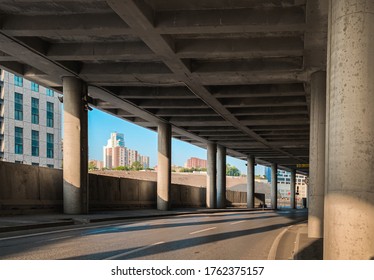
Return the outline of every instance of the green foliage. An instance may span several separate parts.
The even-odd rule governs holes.
[[[90,171],[94,170],[98,170],[98,169],[94,162],[89,162],[88,165],[88,170]]]
[[[136,162],[133,162],[130,168],[131,170],[138,171],[143,169],[143,165],[138,161],[134,161]]]
[[[113,168],[113,170],[124,171],[128,171],[131,169],[127,166],[119,166],[115,168]]]
[[[241,173],[237,167],[233,166],[229,165],[231,164],[226,164],[226,175],[229,176],[240,176],[241,174]]]
[[[198,172],[205,172],[208,170],[205,168],[181,168],[179,171],[179,172],[192,173],[195,171]]]

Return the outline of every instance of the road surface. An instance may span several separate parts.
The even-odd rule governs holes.
[[[107,259],[111,260],[132,259],[160,260],[169,259],[175,260],[214,259],[231,259],[235,260],[252,259],[268,259],[269,254],[274,254],[274,246],[283,231],[288,227],[306,219],[306,211],[274,211],[243,212],[225,212],[205,214],[197,214],[131,221],[81,226],[77,226],[70,228],[63,227],[46,229],[35,233],[9,233],[0,237],[0,259],[78,259],[89,260]]]

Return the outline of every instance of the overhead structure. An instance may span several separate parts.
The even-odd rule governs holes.
[[[5,0],[0,2],[0,66],[41,84],[62,91],[62,76],[74,76],[87,83],[92,105],[100,109],[155,131],[160,123],[172,124],[173,137],[203,147],[212,142],[227,148],[227,154],[246,160],[248,156],[253,156],[257,163],[275,163],[287,169],[296,168],[297,164],[309,163],[309,122],[310,78],[313,71],[326,70],[327,20],[327,0],[270,0],[256,1],[190,0],[124,0],[102,1],[98,0],[18,1]]]

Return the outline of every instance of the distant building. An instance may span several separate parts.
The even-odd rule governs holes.
[[[148,156],[144,156],[140,154],[137,150],[133,150],[125,147],[124,134],[114,132],[116,133],[112,133],[110,139],[108,139],[107,145],[103,147],[103,161],[104,167],[110,169],[115,168],[121,166],[131,166],[135,162],[140,162],[144,169],[149,168],[149,162],[150,160]]]
[[[55,168],[62,168],[62,158],[61,107],[57,93],[38,84],[27,80],[22,77],[0,69],[0,160],[19,163]]]
[[[290,197],[290,189],[291,177],[291,173],[283,170],[278,170],[277,175],[278,187],[278,191],[282,197]],[[299,174],[296,174],[296,190],[298,190],[299,196],[299,197],[306,198],[307,196],[307,176]],[[269,183],[270,181],[271,183],[271,168],[269,167],[265,167],[265,175]]]
[[[185,168],[207,168],[207,160],[202,159],[194,157],[189,158],[185,164]]]
[[[104,167],[109,169],[114,168],[120,166],[124,166],[126,165],[124,157],[125,153],[125,149],[124,134],[114,132],[116,133],[112,133],[110,139],[109,138],[107,144],[103,149],[103,159]]]

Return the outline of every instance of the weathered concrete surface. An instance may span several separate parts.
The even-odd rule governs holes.
[[[218,209],[222,209],[226,207],[226,155],[226,148],[222,146],[218,145],[220,146],[217,146],[217,207]]]
[[[329,95],[327,101],[328,107],[328,134],[326,187],[324,237],[324,259],[374,259],[374,174],[373,170],[374,162],[374,67],[374,55],[373,51],[374,39],[374,1],[334,0],[330,3],[331,24],[329,28],[330,46],[329,67]]]
[[[206,204],[207,208],[209,208],[213,209],[217,207],[217,153],[217,145],[214,143],[208,143],[207,148],[207,181],[206,185],[207,187]]]
[[[325,183],[325,141],[326,119],[326,72],[321,71],[312,74],[311,89],[311,112],[310,135],[310,167],[308,193],[308,238],[323,238],[324,205]]]
[[[84,108],[83,98],[87,95],[87,88],[84,82],[75,77],[63,77],[64,108],[64,130],[63,153],[64,162],[63,167],[63,173],[64,183],[63,192],[64,212],[67,214],[80,214],[88,212],[88,168],[87,164],[88,160],[88,140],[87,133],[88,129],[87,112]]]
[[[20,212],[34,210],[62,210],[62,171],[43,167],[15,164],[14,163],[0,162],[0,212],[4,214],[16,212]]]
[[[157,210],[169,210],[171,203],[170,204],[171,181],[171,128],[170,124],[163,123],[158,125],[158,162],[157,185]]]
[[[62,211],[63,186],[62,174],[62,170],[3,162],[0,162],[0,215],[4,214],[28,212],[32,210],[55,211]],[[89,174],[90,198],[90,210],[114,210],[125,209],[156,208],[157,202],[157,183],[153,181],[140,180],[99,175],[93,174]],[[171,184],[171,201],[173,207],[205,207],[206,203],[206,188],[202,187],[195,187],[178,184]],[[246,193],[227,191],[227,202],[229,206],[240,206],[246,203]]]
[[[277,183],[277,174],[278,168],[277,164],[273,163],[271,166],[271,207],[276,210],[277,208],[278,192]]]
[[[255,204],[255,195],[254,197],[255,191],[255,160],[253,156],[249,156],[248,158],[247,156],[247,208],[253,208]]]

